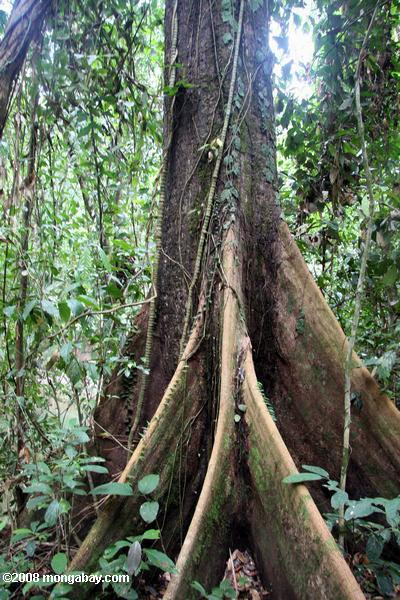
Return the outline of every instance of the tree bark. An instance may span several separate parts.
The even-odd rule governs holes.
[[[0,43],[0,140],[2,136],[8,114],[10,102],[14,86],[23,64],[31,42],[40,36],[43,23],[46,15],[51,4],[51,0],[16,0],[6,27],[3,38]]]
[[[337,548],[305,486],[285,486],[281,480],[303,462],[325,467],[333,477],[340,472],[342,427],[343,366],[347,340],[311,276],[282,218],[278,206],[271,71],[272,61],[268,46],[268,2],[253,10],[251,2],[245,2],[234,105],[202,263],[201,276],[192,308],[192,331],[182,358],[179,349],[187,300],[213,167],[213,153],[222,129],[232,71],[233,43],[241,28],[237,25],[241,1],[178,3],[178,82],[174,103],[166,99],[166,140],[172,136],[168,152],[156,322],[150,378],[141,425],[151,421],[119,480],[132,482],[135,495],[127,500],[109,499],[71,564],[71,569],[90,568],[107,545],[139,527],[136,483],[145,473],[157,471],[162,476],[157,499],[166,512],[165,544],[177,558],[178,574],[173,576],[165,597],[178,600],[192,598],[190,583],[195,578],[207,586],[216,583],[223,572],[224,550],[245,543],[252,547],[264,578],[273,584],[275,598],[363,598],[362,592]],[[363,395],[364,407],[354,419],[349,485],[352,494],[398,494],[400,415],[354,355],[358,366],[352,377],[352,387]],[[126,454],[116,442],[126,442],[138,392],[137,381],[114,375],[96,413],[98,451],[102,452],[114,474],[125,464]],[[146,313],[139,315],[137,329],[125,351],[139,361],[144,349]],[[166,0],[166,64],[170,60],[171,26],[176,1]],[[278,414],[278,429],[273,423],[257,387],[258,377]],[[240,403],[247,407],[238,426],[233,419]],[[322,508],[328,501],[318,489],[315,496]],[[184,489],[185,494],[172,494],[168,490]],[[106,429],[113,437],[103,437]]]

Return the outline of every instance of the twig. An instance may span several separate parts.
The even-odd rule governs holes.
[[[76,316],[72,319],[63,327],[53,334],[47,337],[48,340],[57,337],[72,325],[79,320],[84,317],[91,316],[111,314],[120,310],[128,308],[140,306],[144,304],[152,302],[156,296],[153,296],[145,300],[139,302],[129,303],[121,305],[116,306],[109,309],[99,310],[88,310],[83,312]]]
[[[236,575],[234,566],[233,557],[230,548],[229,549],[229,554],[230,558],[229,559],[231,564],[232,576],[233,581],[236,594],[238,596],[239,591],[236,579]]]

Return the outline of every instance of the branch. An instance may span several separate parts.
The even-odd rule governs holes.
[[[76,316],[72,319],[63,327],[53,334],[47,337],[48,340],[58,336],[76,322],[82,318],[89,316],[104,315],[111,314],[120,310],[127,308],[135,307],[152,302],[157,296],[153,296],[145,300],[139,302],[135,302],[116,306],[109,309],[99,310],[88,310],[83,312]]]

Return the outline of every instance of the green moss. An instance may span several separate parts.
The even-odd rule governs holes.
[[[264,456],[260,451],[264,443],[253,433],[250,437],[249,467],[257,489],[259,501],[264,508],[266,516],[264,522],[268,529],[268,542],[261,549],[279,572],[281,565],[285,565],[286,584],[293,589],[295,596],[304,598],[319,597],[333,598],[340,600],[346,598],[331,568],[330,553],[339,551],[333,539],[324,540],[312,530],[308,505],[312,501],[311,496],[295,497],[277,480],[278,474],[266,447]],[[263,544],[263,537],[259,543]],[[296,544],[291,543],[292,538]]]
[[[190,562],[186,569],[185,588],[185,599],[190,600],[199,596],[191,589],[190,585],[193,580],[201,578],[202,583],[207,586],[211,582],[212,569],[206,574],[207,567],[210,566],[208,558],[215,549],[218,544],[218,540],[222,540],[225,547],[226,543],[226,538],[229,525],[229,520],[226,514],[226,509],[227,499],[231,486],[231,480],[222,475],[213,494],[213,500],[202,525],[201,533],[198,538],[191,557]]]
[[[287,312],[290,316],[293,313],[297,306],[297,304],[295,296],[289,292],[287,298]]]
[[[241,122],[240,133],[241,151],[245,154],[247,154],[249,150],[250,143],[249,134],[245,119]]]

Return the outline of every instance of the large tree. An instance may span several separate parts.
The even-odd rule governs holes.
[[[158,500],[165,511],[163,541],[177,557],[178,574],[173,576],[165,598],[189,599],[191,581],[199,578],[206,587],[222,574],[226,549],[240,540],[251,544],[264,577],[272,583],[276,598],[363,598],[362,594],[306,488],[286,486],[281,480],[303,462],[324,467],[331,475],[340,473],[344,369],[347,340],[310,274],[281,216],[278,200],[274,118],[271,77],[272,59],[268,48],[269,2],[247,0],[190,3],[167,0],[165,17],[166,81],[163,166],[160,181],[160,221],[156,233],[157,251],[150,302],[140,315],[124,353],[139,362],[142,356],[151,373],[137,378],[114,373],[94,418],[99,425],[97,445],[114,474],[123,469],[120,481],[132,483],[134,496],[109,499],[74,558],[70,569],[90,568],[107,545],[139,528],[137,481],[147,473],[160,473]],[[400,419],[396,409],[354,355],[353,390],[361,394],[364,408],[353,416],[348,490],[354,495],[371,494],[391,495],[399,493]],[[136,446],[129,457],[117,442],[128,438]],[[261,392],[262,387],[278,415],[274,424]],[[321,508],[326,499],[316,492]]]
[[[0,138],[2,135],[8,112],[13,89],[27,54],[31,42],[39,38],[44,20],[51,5],[51,0],[18,0],[13,3],[13,8],[0,44]]]
[[[223,550],[246,530],[264,575],[272,582],[276,597],[362,598],[361,592],[337,549],[305,487],[284,486],[281,479],[303,462],[319,465],[336,475],[341,460],[343,369],[347,340],[312,278],[279,212],[271,74],[272,60],[268,45],[268,2],[179,3],[170,0],[165,4],[166,84],[163,175],[161,186],[159,249],[153,290],[156,311],[143,311],[137,322],[137,332],[125,347],[126,354],[149,362],[150,376],[131,380],[121,376],[112,378],[95,419],[117,439],[132,433],[137,443],[139,428],[150,422],[119,480],[134,482],[143,474],[156,471],[161,474],[159,501],[167,512],[165,538],[174,551],[179,551],[179,535],[185,534],[177,564],[179,574],[172,578],[166,598],[189,598],[189,583],[199,577],[206,585],[218,579],[225,556]],[[380,393],[374,380],[354,356],[353,390],[361,393],[365,407],[353,418],[349,490],[354,494],[398,494],[400,418],[393,404]],[[137,526],[137,495],[127,500],[111,499],[77,553],[71,568],[87,567],[109,543]],[[99,448],[117,471],[127,458],[112,439],[99,443]],[[257,378],[278,414],[278,430],[265,406]],[[238,425],[233,418],[242,404],[247,408]]]

